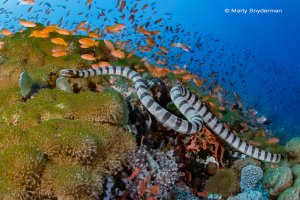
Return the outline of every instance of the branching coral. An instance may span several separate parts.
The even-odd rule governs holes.
[[[132,179],[126,180],[128,190],[130,191],[130,195],[133,199],[153,196],[159,199],[170,199],[170,193],[175,182],[179,178],[178,166],[175,159],[173,151],[162,152],[158,150],[147,151],[143,145],[131,155],[128,160],[129,167],[134,170],[138,169],[138,174],[137,172],[136,177],[132,177]]]
[[[191,151],[196,150],[196,151],[208,149],[213,155],[215,159],[221,163],[222,163],[225,149],[222,145],[221,142],[208,128],[204,127],[203,127],[202,131],[199,132],[193,136],[190,143],[187,147],[187,150]]]

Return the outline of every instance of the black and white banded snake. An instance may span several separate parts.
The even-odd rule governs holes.
[[[244,154],[259,160],[268,162],[277,163],[281,160],[281,155],[268,152],[253,146],[244,141],[231,132],[221,123],[217,119],[207,107],[199,100],[197,96],[188,91],[184,86],[180,85],[175,86],[171,89],[170,94],[172,101],[186,118],[187,120],[178,117],[166,110],[155,101],[149,92],[140,75],[136,72],[126,67],[114,66],[108,66],[110,67],[92,68],[85,70],[64,69],[59,72],[59,77],[80,78],[88,78],[93,76],[106,75],[117,75],[125,77],[133,81],[138,96],[141,102],[150,113],[156,118],[158,122],[162,123],[164,126],[183,134],[193,134],[202,129],[202,122],[208,127],[217,135],[232,147]]]

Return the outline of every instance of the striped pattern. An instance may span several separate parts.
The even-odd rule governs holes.
[[[188,91],[185,87],[178,85],[171,89],[171,98],[173,102],[184,116],[185,116],[187,120],[178,117],[169,112],[158,104],[152,97],[148,91],[147,88],[139,74],[129,68],[109,66],[110,67],[104,67],[93,69],[81,70],[65,69],[60,71],[59,76],[77,78],[86,78],[94,76],[105,75],[109,74],[112,75],[119,75],[128,78],[132,80],[137,91],[137,94],[142,103],[145,107],[157,120],[165,126],[180,133],[187,134],[194,134],[202,129],[202,121],[217,135],[225,141],[231,146],[242,153],[259,160],[276,163],[280,161],[282,155],[278,154],[273,154],[257,148],[247,143],[229,131],[223,124],[218,122],[217,118],[213,115],[205,105],[199,100],[197,96]]]

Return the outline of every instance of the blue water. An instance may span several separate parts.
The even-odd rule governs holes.
[[[192,52],[183,52],[179,58],[172,57],[181,51],[171,50],[169,56],[169,67],[173,64],[182,66],[186,64],[188,69],[210,79],[208,75],[214,72],[218,73],[214,80],[218,80],[226,90],[239,92],[245,105],[255,107],[261,115],[265,115],[272,122],[269,127],[273,134],[285,140],[300,134],[300,108],[299,104],[300,92],[300,21],[300,0],[294,0],[287,1],[281,0],[229,0],[225,1],[211,0],[165,0],[155,1],[143,0],[139,1],[127,0],[127,6],[131,7],[138,2],[137,9],[141,10],[144,3],[152,4],[155,9],[145,9],[142,16],[137,14],[135,22],[128,21],[129,14],[125,7],[123,13],[127,14],[124,20],[120,18],[122,14],[115,9],[118,0],[93,0],[91,9],[81,0],[68,0],[36,1],[35,6],[25,5],[18,5],[18,0],[0,0],[0,28],[19,29],[18,19],[22,18],[43,23],[60,24],[62,28],[75,28],[78,23],[86,20],[91,27],[103,29],[107,25],[112,25],[116,23],[126,23],[125,35],[116,36],[123,40],[131,38],[133,50],[140,38],[133,31],[134,24],[145,24],[149,21],[153,22],[161,17],[165,20],[157,25],[148,25],[152,29],[162,30],[166,25],[174,28],[173,32],[162,31],[162,35],[166,42],[162,46],[167,46],[169,41],[183,42],[191,46]],[[232,9],[252,9],[281,9],[280,13],[253,14],[249,13],[232,13]],[[176,32],[176,27],[181,27],[184,32]],[[101,11],[105,12],[105,16],[98,16]],[[198,63],[206,63],[201,68]],[[150,56],[141,52],[141,56]],[[225,9],[229,9],[229,13],[225,13]],[[50,14],[46,14],[47,9]],[[66,15],[71,11],[69,16]]]

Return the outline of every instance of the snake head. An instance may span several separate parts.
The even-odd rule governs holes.
[[[78,76],[78,74],[76,70],[70,69],[64,69],[60,71],[59,74],[60,77],[65,77],[74,78]]]

